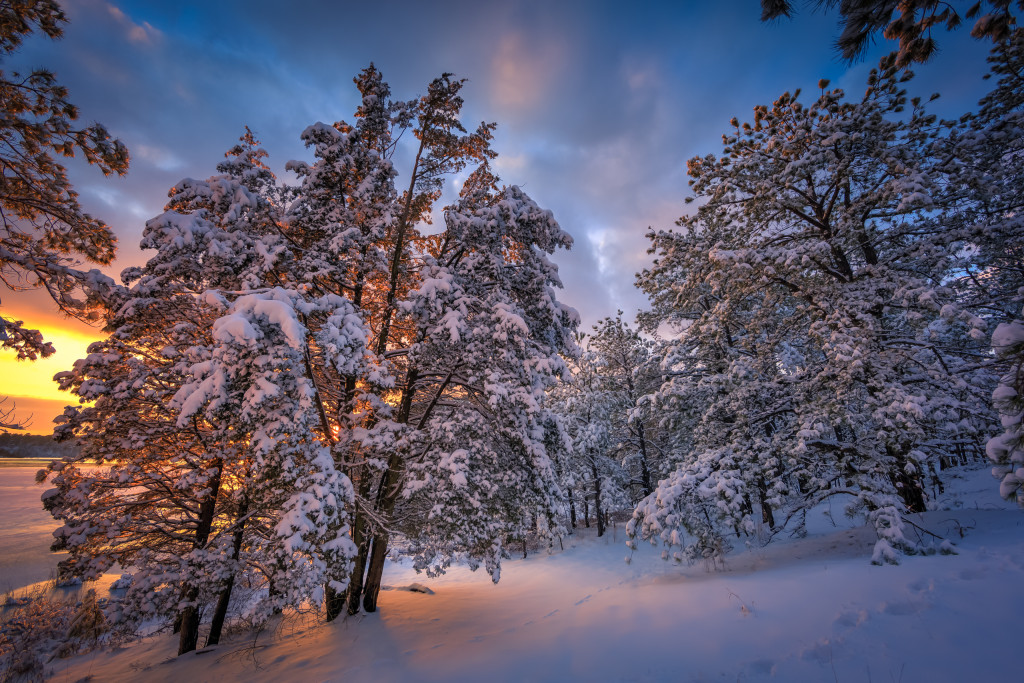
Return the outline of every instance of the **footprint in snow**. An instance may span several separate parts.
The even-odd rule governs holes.
[[[759,676],[774,675],[775,663],[773,660],[756,660],[748,663],[748,667],[752,674]]]
[[[959,579],[968,581],[983,579],[987,573],[985,569],[981,568],[971,568],[962,570],[959,574]]]
[[[548,618],[558,613],[559,611],[560,610],[556,609],[546,615],[545,616],[544,618]]]
[[[926,579],[922,578],[910,584],[909,587],[913,591],[921,593],[930,592],[934,591],[934,579]]]
[[[868,619],[868,615],[866,611],[849,611],[839,615],[833,622],[834,626],[845,628],[853,628],[861,625]]]
[[[810,646],[805,648],[800,654],[801,660],[816,662],[823,665],[832,662],[837,653],[834,651],[841,648],[843,641],[841,638],[834,641],[827,639],[822,639]]]
[[[882,609],[884,613],[890,615],[903,616],[919,614],[928,606],[925,603],[913,601],[900,602],[884,603]]]
[[[591,599],[592,595],[588,595],[576,602],[574,606],[578,606],[586,602]]]

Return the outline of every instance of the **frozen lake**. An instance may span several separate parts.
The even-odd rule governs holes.
[[[49,549],[52,539],[52,532],[57,526],[57,522],[42,507],[40,496],[50,486],[46,484],[40,485],[35,483],[36,472],[47,464],[50,460],[28,459],[0,459],[0,512],[3,516],[3,522],[0,526],[0,594],[55,577],[57,564],[65,553],[52,553]]]

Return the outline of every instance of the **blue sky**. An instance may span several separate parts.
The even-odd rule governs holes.
[[[107,178],[73,161],[72,178],[88,211],[112,224],[120,238],[120,257],[109,273],[146,260],[137,246],[146,220],[161,211],[168,189],[183,177],[207,177],[247,124],[258,134],[281,180],[294,180],[283,168],[289,159],[309,159],[298,136],[309,123],[351,119],[358,98],[351,77],[373,60],[400,99],[420,95],[430,80],[446,70],[468,79],[464,93],[466,121],[497,121],[498,170],[505,183],[520,185],[576,239],[573,251],[556,256],[565,286],[562,299],[580,310],[585,328],[622,308],[630,320],[646,302],[633,287],[634,274],[647,263],[647,227],[666,228],[684,211],[686,159],[718,151],[730,117],[748,118],[753,107],[800,87],[812,98],[821,77],[855,95],[862,92],[868,70],[890,46],[877,44],[862,63],[846,66],[834,54],[837,15],[804,9],[792,20],[763,24],[757,0],[709,2],[615,2],[571,0],[480,2],[381,1],[377,3],[237,1],[171,2],[68,0],[62,2],[70,21],[60,42],[36,37],[2,63],[5,72],[43,66],[56,72],[85,121],[100,121],[128,145],[133,162],[126,178]],[[950,117],[971,109],[987,88],[981,79],[986,48],[962,31],[939,35],[941,55],[919,71],[909,90],[918,94],[943,93],[931,109]],[[37,295],[3,293],[5,311],[50,327],[65,326]]]

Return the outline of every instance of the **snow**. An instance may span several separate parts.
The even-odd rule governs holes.
[[[997,326],[992,336],[992,346],[999,352],[1012,346],[1024,343],[1024,322],[1018,321],[1014,321],[1010,323],[1002,323]]]
[[[564,547],[505,562],[501,583],[493,585],[488,574],[457,566],[434,580],[415,573],[409,564],[389,564],[384,582],[396,588],[380,593],[380,611],[325,625],[311,616],[286,618],[256,638],[250,633],[235,634],[216,648],[174,658],[177,638],[162,633],[114,652],[96,652],[50,663],[53,679],[178,681],[183,680],[244,680],[255,683],[285,680],[406,681],[750,681],[929,681],[1012,680],[1019,666],[1018,618],[1024,609],[1024,513],[998,498],[988,470],[944,472],[947,489],[937,502],[948,509],[913,516],[912,522],[955,541],[958,555],[905,556],[899,566],[874,566],[869,563],[876,537],[867,527],[833,527],[827,508],[809,515],[807,539],[778,539],[766,547],[733,552],[720,572],[661,561],[660,550],[641,543],[627,565],[622,524],[599,540],[586,528],[563,540]]]

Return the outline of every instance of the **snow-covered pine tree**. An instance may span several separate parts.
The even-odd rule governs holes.
[[[401,531],[418,566],[433,572],[443,571],[456,553],[465,553],[472,563],[482,563],[497,582],[505,537],[522,535],[525,523],[550,540],[559,530],[555,515],[561,511],[561,496],[553,463],[547,449],[549,414],[543,404],[545,391],[566,372],[560,354],[573,350],[571,335],[578,321],[575,312],[556,301],[555,288],[560,286],[556,267],[546,256],[572,243],[548,210],[543,210],[516,186],[499,188],[485,161],[464,183],[459,200],[444,211],[445,230],[428,240],[421,255],[420,280],[398,306],[410,343],[393,355],[405,364],[405,386],[392,424],[378,431],[396,463],[387,473],[388,488],[379,487],[378,510],[390,516],[395,529]]]
[[[330,295],[311,300],[281,286],[241,295],[231,300],[213,291],[205,293],[206,302],[222,314],[212,324],[212,345],[187,350],[189,380],[177,391],[171,405],[178,411],[177,427],[186,428],[199,417],[220,443],[240,443],[235,489],[225,489],[237,511],[231,529],[236,540],[233,560],[255,571],[271,590],[253,611],[263,618],[285,607],[321,603],[325,586],[340,592],[347,587],[350,564],[356,552],[347,526],[354,493],[348,477],[336,468],[329,445],[318,436],[317,388],[306,372],[306,351],[311,344],[333,351],[327,355],[337,368],[351,371],[361,358],[366,334],[349,300]],[[300,322],[300,316],[325,316],[325,322],[314,333]],[[239,568],[220,573],[228,590]]]
[[[606,380],[604,358],[586,345],[586,337],[581,334],[578,340],[585,347],[579,356],[569,360],[571,379],[552,392],[549,402],[557,413],[572,444],[572,451],[564,461],[562,475],[565,487],[571,497],[571,513],[582,512],[585,526],[589,527],[592,506],[599,536],[603,536],[606,526],[606,516],[611,510],[624,508],[630,497],[628,476],[617,456],[617,443],[615,427],[615,413],[622,408],[615,386]],[[582,506],[578,505],[576,495]]]
[[[552,441],[552,416],[542,405],[543,392],[565,371],[560,354],[571,351],[576,314],[556,301],[557,269],[547,256],[572,242],[551,217],[516,187],[500,188],[486,166],[493,123],[467,133],[459,119],[462,82],[444,74],[417,101],[393,103],[387,86],[372,65],[355,79],[363,97],[356,124],[314,124],[303,135],[316,160],[289,164],[302,182],[293,189],[277,188],[250,133],[208,181],[185,180],[174,189],[166,212],[148,223],[144,245],[158,250],[146,267],[126,272],[127,285],[110,298],[112,335],[61,381],[93,405],[70,410],[62,434],[83,436],[89,444],[83,457],[152,462],[156,482],[114,474],[126,487],[107,485],[109,524],[128,524],[116,501],[131,505],[131,493],[164,487],[164,459],[184,468],[174,479],[179,545],[166,555],[149,552],[158,539],[146,537],[131,547],[152,560],[141,577],[163,575],[162,603],[146,609],[180,614],[182,652],[195,647],[200,611],[216,599],[213,628],[221,624],[234,577],[244,574],[271,591],[263,611],[321,595],[312,585],[321,581],[329,619],[347,609],[374,611],[390,540],[400,531],[422,565],[440,571],[457,551],[486,564],[496,580],[504,538],[528,520],[542,531],[552,528],[561,496],[547,447]],[[135,561],[132,549],[84,544],[90,481],[68,465],[54,478],[59,490],[48,497],[83,562]],[[465,181],[461,199],[445,211],[446,230],[430,236],[420,233],[446,180],[472,162],[484,164]],[[392,158],[404,128],[419,141],[406,193],[395,192]],[[473,468],[465,480],[438,476],[464,460]],[[192,439],[181,457],[162,450],[176,438]],[[409,511],[428,505],[437,513],[411,525]],[[107,422],[127,435],[108,444],[101,442]],[[133,422],[142,405],[154,411],[148,420]]]
[[[996,466],[992,473],[1000,479],[1000,495],[1008,499],[1014,499],[1024,508],[1024,320],[1014,320],[997,326],[992,338],[993,348],[998,359],[1005,361],[1007,368],[993,394],[993,402],[1001,418],[1003,433],[991,438],[987,445],[987,454]]]
[[[951,233],[960,240],[971,257],[956,281],[961,298],[960,305],[973,311],[995,329],[991,341],[998,365],[1000,380],[992,401],[1002,420],[1003,432],[989,440],[986,452],[996,465],[993,473],[1001,479],[1000,494],[1024,504],[1024,449],[1021,419],[1024,390],[1024,336],[1022,324],[1024,297],[1024,221],[1020,215],[1024,203],[1024,177],[1020,162],[1024,147],[1024,87],[1019,76],[1024,65],[1024,29],[1014,26],[1008,38],[994,46],[988,59],[995,86],[981,101],[978,113],[968,121],[962,134],[951,142],[952,150],[960,162],[958,177],[966,186],[967,202]]]
[[[949,131],[914,99],[908,115],[896,116],[909,104],[893,57],[871,73],[864,98],[850,103],[823,81],[821,95],[807,107],[787,92],[770,107],[757,106],[753,124],[732,122],[733,131],[724,136],[724,155],[690,159],[688,166],[695,195],[702,202],[694,215],[678,221],[682,230],[651,234],[658,260],[639,280],[655,306],[645,319],[652,328],[665,322],[683,330],[678,340],[667,345],[663,366],[667,379],[660,393],[668,426],[685,426],[676,450],[677,468],[635,511],[631,533],[679,546],[687,528],[700,540],[690,554],[714,552],[726,534],[755,534],[764,523],[779,522],[832,495],[849,496],[849,512],[864,512],[879,534],[874,561],[896,561],[895,547],[912,552],[918,545],[903,535],[902,512],[925,509],[924,480],[939,454],[961,444],[973,444],[991,419],[983,395],[988,379],[962,340],[985,322],[968,312],[942,307],[955,303],[956,291],[946,283],[961,262],[944,234],[944,215],[960,199],[935,151]],[[708,546],[707,524],[716,531]]]
[[[302,180],[289,207],[285,230],[294,258],[287,275],[293,282],[319,292],[343,295],[350,299],[363,321],[379,329],[388,298],[392,242],[395,238],[399,196],[395,189],[392,159],[402,130],[409,127],[418,102],[391,101],[389,87],[372,64],[354,79],[362,97],[355,126],[340,121],[332,126],[319,123],[307,128],[301,135],[316,157],[312,164],[295,160],[288,165]],[[395,385],[391,364],[375,350],[377,343],[371,339],[366,345],[363,369],[342,374],[323,362],[319,348],[309,349],[310,374],[316,378],[321,417],[320,433],[331,443],[335,463],[345,468],[356,488],[352,538],[358,550],[347,595],[327,588],[327,619],[340,615],[348,599],[351,613],[359,609],[372,530],[372,489],[386,458],[377,457],[360,439],[368,424],[375,424],[393,412],[386,399]]]
[[[121,605],[124,619],[171,615],[180,631],[179,653],[196,648],[201,613],[216,601],[209,641],[216,643],[236,576],[245,574],[250,584],[267,586],[271,595],[254,606],[257,616],[319,597],[324,583],[343,590],[353,551],[346,524],[352,494],[350,482],[336,468],[327,448],[310,426],[318,421],[315,386],[307,373],[306,350],[314,344],[336,368],[350,373],[363,357],[367,333],[348,300],[334,294],[310,297],[300,290],[269,286],[285,258],[274,207],[265,196],[274,181],[250,132],[218,169],[224,174],[202,181],[186,179],[173,188],[166,212],[148,222],[142,245],[158,250],[145,267],[125,271],[125,286],[109,299],[111,337],[90,347],[90,355],[57,377],[63,386],[93,404],[69,409],[57,435],[81,439],[80,457],[51,466],[57,488],[44,496],[49,510],[65,524],[57,533],[58,544],[72,553],[66,568],[89,579],[115,561],[133,574],[133,583]],[[109,470],[84,472],[76,462],[114,462]],[[312,332],[298,317],[320,316],[325,322]]]
[[[495,156],[489,147],[494,124],[482,124],[469,133],[460,121],[462,81],[445,74],[431,83],[425,96],[408,102],[393,102],[380,74],[371,66],[355,80],[363,96],[356,125],[313,126],[306,134],[317,136],[318,161],[312,165],[292,164],[304,179],[287,221],[299,241],[308,230],[302,222],[315,214],[351,208],[345,226],[351,246],[340,261],[348,276],[343,280],[372,334],[368,347],[375,376],[329,379],[326,386],[359,388],[365,394],[354,404],[342,398],[336,424],[340,437],[334,451],[357,485],[352,534],[358,551],[347,596],[348,611],[375,610],[384,564],[393,533],[400,530],[415,536],[395,519],[411,462],[435,462],[454,451],[476,452],[476,436],[486,420],[478,400],[489,384],[485,374],[459,375],[454,360],[472,367],[477,357],[468,358],[455,339],[442,343],[430,315],[446,316],[449,310],[426,307],[431,289],[422,289],[426,273],[442,278],[443,269],[477,261],[476,251],[499,248],[500,242],[460,242],[451,225],[439,235],[423,236],[419,225],[429,218],[446,180],[472,163],[482,163]],[[523,261],[521,282],[512,277],[514,268],[476,276],[499,275],[487,297],[512,297],[524,312],[506,303],[489,312],[493,325],[503,322],[494,317],[507,310],[509,320],[525,320],[522,361],[564,343],[556,327],[568,324],[550,289],[557,281],[553,264],[532,253],[568,245],[568,238],[553,229],[542,235],[546,215],[514,188],[491,200],[483,171],[466,183],[480,191],[478,201],[525,214],[502,219],[514,230],[538,230],[535,236],[505,235],[505,249]],[[534,463],[542,480],[548,478],[541,437],[532,433],[539,418],[527,406],[545,377],[557,375],[559,370],[538,361],[539,370],[509,370],[496,364],[493,385],[507,387],[509,405],[518,404],[523,414],[507,422],[508,430],[493,432],[492,458]],[[401,130],[411,130],[417,144],[404,193],[394,192],[391,162]],[[463,426],[439,441],[445,448],[421,441],[457,397],[462,403]],[[485,552],[459,535],[452,545],[483,559]],[[342,596],[329,596],[328,618],[336,617],[342,607]],[[483,533],[492,542],[503,521],[469,535],[476,540]],[[333,178],[353,178],[359,193],[346,192]],[[483,206],[472,208],[464,194],[461,211],[485,211]],[[463,230],[465,240],[483,240],[470,230]],[[318,380],[327,376],[313,367]],[[497,231],[503,224],[489,218]],[[472,377],[472,389],[461,380]],[[475,336],[466,332],[465,345]],[[497,561],[484,559],[496,569]]]
[[[53,488],[42,495],[45,506],[62,525],[55,533],[54,550],[68,550],[69,558],[61,562],[61,573],[92,580],[115,563],[134,575],[132,586],[111,617],[129,628],[138,621],[159,616],[183,628],[182,646],[194,650],[200,606],[214,600],[220,583],[207,577],[216,566],[217,529],[229,524],[217,521],[225,463],[239,460],[237,444],[219,443],[206,423],[192,424],[190,429],[180,429],[170,403],[187,378],[181,357],[203,339],[214,318],[188,295],[135,299],[113,322],[118,333],[90,346],[88,357],[76,362],[74,370],[56,376],[63,388],[92,403],[66,409],[57,438],[79,438],[79,454],[50,464]],[[110,468],[90,469],[78,467],[83,463],[111,464]]]
[[[615,318],[606,318],[596,325],[588,347],[599,356],[602,381],[613,403],[610,416],[615,458],[630,476],[630,496],[634,503],[652,492],[653,482],[660,478],[655,468],[661,459],[660,437],[647,396],[655,391],[661,382],[661,371],[654,354],[655,343],[643,337],[623,321],[621,310]]]
[[[899,40],[898,65],[928,61],[936,52],[935,26],[955,30],[964,19],[972,20],[971,36],[992,41],[990,75],[996,76],[997,87],[981,101],[978,114],[965,116],[966,126],[951,138],[955,145],[943,153],[958,164],[953,180],[966,186],[963,211],[947,222],[950,243],[962,242],[974,255],[958,276],[963,305],[996,326],[1007,325],[993,345],[1005,372],[994,400],[1005,421],[1014,409],[1010,392],[1014,390],[1013,367],[1020,367],[1015,345],[1005,343],[1020,312],[1024,276],[1021,272],[1022,255],[1019,245],[1024,243],[1019,216],[1021,203],[1020,156],[1022,91],[1020,78],[1024,40],[1017,16],[1024,8],[1022,0],[987,0],[983,2],[938,3],[927,0],[857,0],[840,3],[843,30],[836,44],[846,59],[856,60],[877,33],[883,32],[886,38]],[[997,477],[1010,477],[1001,488],[1005,495],[1017,496],[1018,482],[1008,469],[1010,457],[1003,441],[1013,429],[989,441],[989,454],[997,463]],[[791,15],[794,4],[791,0],[762,0],[762,21]]]

